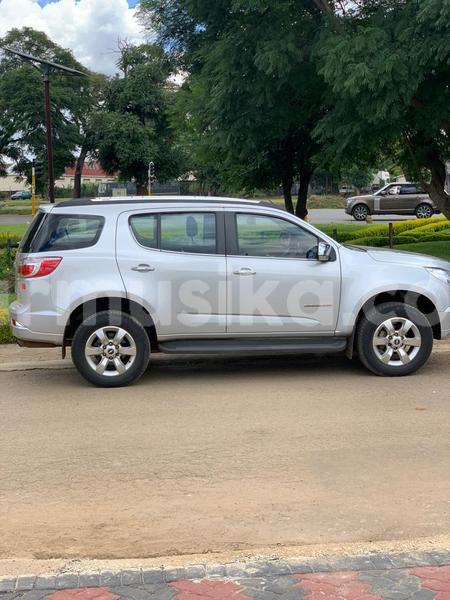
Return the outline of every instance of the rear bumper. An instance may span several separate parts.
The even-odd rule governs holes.
[[[35,314],[30,312],[27,307],[16,301],[11,304],[9,309],[11,330],[13,334],[19,342],[27,342],[47,346],[63,346],[64,328],[57,325],[57,315],[49,314]],[[53,327],[55,324],[55,331],[49,333],[48,329]]]

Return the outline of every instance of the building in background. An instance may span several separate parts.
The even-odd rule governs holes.
[[[118,180],[117,176],[107,174],[96,161],[91,162],[87,162],[82,172],[81,179],[81,185],[94,185],[98,186],[102,184],[114,183]],[[55,182],[55,187],[62,189],[74,189],[75,173],[75,168],[71,167],[66,167],[64,174]]]

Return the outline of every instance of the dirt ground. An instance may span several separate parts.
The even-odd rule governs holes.
[[[450,532],[450,344],[441,344],[426,368],[412,378],[384,379],[371,376],[357,364],[340,358],[267,357],[250,360],[158,358],[139,384],[127,389],[99,390],[84,383],[66,361],[65,368],[56,368],[56,352],[26,353],[14,348],[0,351],[0,559],[18,558],[27,559],[126,559],[236,551],[257,552],[259,548],[304,547],[325,544],[364,544],[438,538]]]

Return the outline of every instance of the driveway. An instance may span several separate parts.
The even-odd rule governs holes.
[[[103,558],[144,557],[243,550],[251,553],[262,547],[426,539],[448,534],[450,515],[450,404],[449,343],[440,343],[428,366],[415,376],[401,379],[378,379],[344,358],[269,357],[243,360],[206,358],[157,357],[139,384],[127,389],[98,390],[83,382],[69,363],[45,363],[58,355],[55,351],[29,352],[31,364],[22,364],[23,351],[13,347],[0,350],[0,558]]]

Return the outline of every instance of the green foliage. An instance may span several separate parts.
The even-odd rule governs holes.
[[[103,110],[92,118],[91,127],[95,133],[95,142],[98,157],[104,169],[110,173],[118,172],[123,180],[134,180],[140,193],[146,193],[148,179],[148,165],[151,160],[155,161],[158,180],[163,182],[181,174],[181,160],[173,139],[173,132],[168,121],[168,113],[173,91],[167,82],[170,72],[170,64],[164,52],[158,46],[146,44],[139,46],[122,46],[119,64],[123,74],[111,80],[106,91],[106,102]]]
[[[31,180],[30,157],[36,157],[45,161],[46,154],[45,117],[42,74],[32,66],[11,54],[3,53],[0,62],[0,162],[13,162],[17,173],[24,175]],[[75,151],[81,140],[80,121],[91,105],[90,78],[72,77],[59,75],[52,77],[51,84],[55,175],[60,177],[66,166],[73,164]],[[31,54],[41,56],[77,70],[85,70],[74,58],[71,52],[60,47],[49,39],[44,33],[28,28],[20,30],[14,29],[8,32],[0,41],[0,45],[10,46]],[[40,189],[45,185],[45,178],[40,183]]]
[[[436,241],[434,242],[421,242],[413,244],[405,244],[401,246],[401,251],[406,251],[429,255],[441,258],[450,262],[450,243],[447,241],[442,242]]]
[[[294,180],[300,178],[301,188],[298,214],[303,216],[308,184],[314,168],[314,158],[320,148],[310,135],[322,113],[322,97],[324,85],[311,59],[311,50],[321,16],[315,7],[307,0],[260,0],[249,4],[247,0],[219,0],[200,2],[189,0],[166,2],[162,0],[143,0],[140,10],[143,19],[157,28],[161,44],[173,50],[174,55],[189,73],[177,102],[178,122],[184,123],[181,140],[189,156],[193,156],[192,169],[199,178],[216,191],[217,187],[243,189],[249,192],[257,188],[277,186],[283,182],[288,210],[294,210],[287,196]]]
[[[8,239],[12,247],[13,247],[19,243],[21,238],[21,236],[13,234],[5,233],[0,233],[0,248],[5,248],[7,247]]]
[[[15,339],[12,334],[9,326],[8,317],[4,314],[0,313],[0,344],[11,344],[15,342]]]
[[[316,50],[320,72],[330,88],[328,109],[316,130],[317,137],[326,147],[325,157],[327,164],[339,166],[344,162],[357,160],[362,165],[372,164],[383,153],[391,154],[413,178],[430,184],[428,190],[446,215],[450,216],[450,197],[444,192],[445,162],[450,154],[450,47],[449,43],[450,3],[446,0],[386,0],[382,3],[362,2],[351,11],[336,18],[333,25],[323,29]]]

